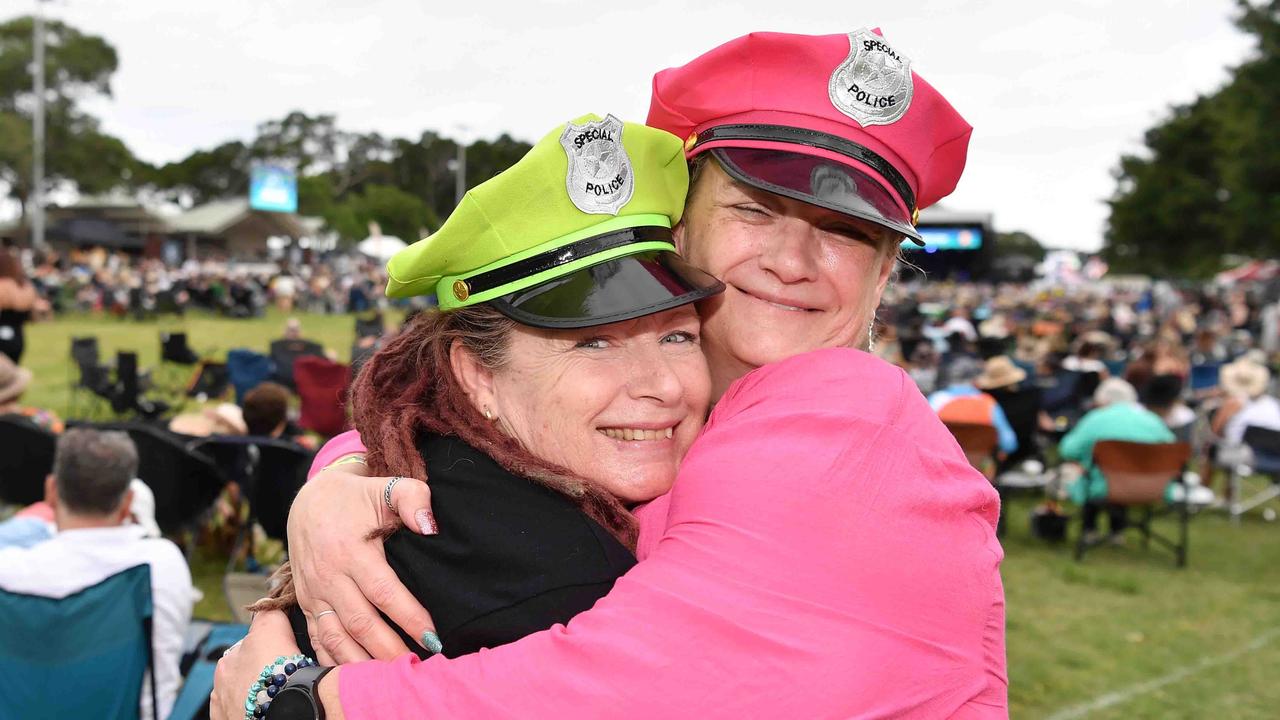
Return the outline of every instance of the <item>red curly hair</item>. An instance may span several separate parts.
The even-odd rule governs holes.
[[[398,336],[371,357],[361,370],[351,388],[353,422],[366,448],[366,462],[373,475],[427,479],[426,466],[416,444],[421,432],[453,435],[490,457],[509,472],[552,489],[566,497],[631,550],[635,549],[638,533],[637,522],[620,500],[591,482],[546,459],[536,457],[477,411],[451,370],[450,351],[457,341],[486,368],[498,370],[506,363],[515,323],[490,307],[478,305],[446,313],[435,311],[419,313]],[[255,612],[292,607],[296,602],[290,567],[287,561],[275,575],[271,596],[249,607]],[[389,527],[371,533],[370,538],[385,537],[397,528]]]

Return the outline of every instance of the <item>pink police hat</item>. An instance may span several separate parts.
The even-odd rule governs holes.
[[[655,75],[647,124],[683,137],[688,159],[710,150],[729,175],[751,186],[874,222],[923,243],[915,225],[919,210],[952,193],[964,168],[971,127],[933,87],[911,71],[911,60],[874,30],[864,28],[847,34],[816,36],[761,32],[737,38],[679,67],[664,70]]]

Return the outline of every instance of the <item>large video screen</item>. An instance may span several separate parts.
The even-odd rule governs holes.
[[[909,239],[903,242],[903,248],[930,252],[941,250],[978,250],[983,244],[983,232],[980,228],[968,227],[920,227],[919,230],[926,244],[922,249]]]

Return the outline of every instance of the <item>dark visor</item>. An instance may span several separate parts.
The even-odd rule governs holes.
[[[812,155],[769,149],[737,148],[715,148],[711,151],[724,169],[731,177],[750,186],[871,222],[911,238],[918,244],[923,242],[909,215],[887,189],[863,171],[848,165]]]
[[[692,266],[672,251],[651,250],[602,262],[552,280],[490,300],[490,304],[511,319],[528,326],[558,329],[589,327],[627,320],[663,311],[700,300],[721,292],[725,286],[713,277]]]

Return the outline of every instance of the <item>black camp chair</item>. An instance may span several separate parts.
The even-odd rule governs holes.
[[[1245,429],[1243,440],[1252,452],[1251,462],[1245,466],[1232,467],[1230,477],[1232,500],[1229,509],[1232,519],[1238,522],[1244,514],[1280,496],[1280,431],[1254,426],[1250,426]],[[1246,497],[1243,485],[1245,478],[1254,474],[1261,475],[1270,479],[1270,484],[1257,492]]]
[[[109,416],[105,409],[114,397],[113,381],[111,375],[111,368],[101,362],[99,343],[97,337],[78,337],[71,340],[70,354],[72,361],[71,367],[78,371],[78,378],[70,378],[69,383],[71,390],[67,412],[67,417],[84,417]]]
[[[56,438],[52,433],[38,426],[25,417],[17,415],[2,415],[0,419],[0,465],[0,502],[24,506],[44,499],[45,478],[52,472]]]
[[[295,361],[299,358],[309,356],[324,357],[324,349],[320,344],[312,341],[299,339],[295,340],[281,339],[271,342],[269,356],[274,365],[274,371],[272,379],[284,386],[296,391],[296,387],[293,370]]]
[[[143,418],[155,419],[169,410],[169,405],[162,401],[145,397],[144,391],[149,385],[149,379],[139,372],[137,353],[122,351],[117,353],[116,366],[116,380],[113,386],[111,401],[112,410],[119,416],[136,415]]]
[[[271,439],[258,443],[259,458],[254,471],[253,490],[251,506],[258,523],[268,536],[284,543],[286,552],[288,548],[287,533],[288,514],[294,499],[305,483],[314,453],[292,442]]]
[[[125,431],[135,443],[139,458],[139,478],[150,487],[155,497],[157,523],[165,534],[174,535],[196,528],[210,509],[226,484],[227,478],[223,471],[208,454],[189,448],[184,438],[165,429],[140,422],[122,422],[91,425],[97,429]]]

